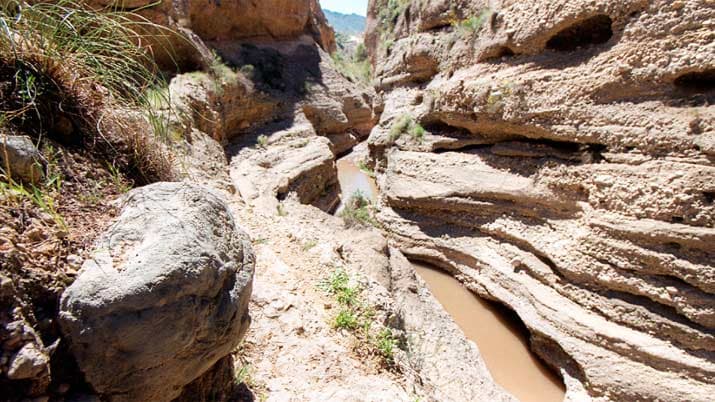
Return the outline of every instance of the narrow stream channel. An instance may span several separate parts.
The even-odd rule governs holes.
[[[477,344],[487,366],[495,381],[522,402],[560,402],[564,400],[565,389],[560,379],[551,371],[529,350],[527,338],[523,325],[512,314],[476,296],[450,275],[430,266],[418,263],[413,263],[417,272],[427,283],[430,290],[464,332],[468,338]],[[349,154],[337,161],[340,184],[344,200],[356,191],[360,191],[374,203],[378,192],[374,179],[358,168],[355,156]]]

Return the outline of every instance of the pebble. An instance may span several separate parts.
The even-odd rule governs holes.
[[[7,375],[8,378],[14,380],[31,379],[48,370],[48,359],[37,347],[34,343],[28,343],[20,349],[12,359]]]
[[[76,268],[80,267],[83,261],[81,257],[77,255],[73,254],[71,254],[66,257],[67,264],[68,263],[71,267]]]

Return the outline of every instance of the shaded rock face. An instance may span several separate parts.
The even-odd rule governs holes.
[[[382,194],[380,219],[404,253],[449,269],[483,296],[501,302],[515,311],[532,332],[532,347],[564,376],[571,398],[583,386],[593,398],[607,400],[709,400],[715,389],[715,230],[715,160],[712,146],[715,129],[714,85],[715,45],[712,35],[715,5],[706,1],[632,1],[470,2],[458,8],[445,1],[410,2],[390,16],[385,14],[386,1],[373,0],[370,5],[368,41],[386,110],[370,138],[371,152],[377,163]],[[405,133],[389,135],[393,124],[405,114],[426,128],[424,139]]]
[[[239,0],[217,1],[167,1],[148,7],[155,2],[148,0],[117,1],[111,0],[86,0],[87,5],[98,8],[109,7],[118,7],[137,12],[152,22],[168,27],[173,31],[152,32],[148,39],[154,54],[167,68],[178,67],[185,71],[201,66],[207,53],[201,50],[207,50],[203,43],[210,43],[212,47],[224,42],[265,42],[294,39],[303,35],[310,35],[325,51],[332,52],[336,50],[335,32],[328,24],[317,0],[279,0],[257,1]]]
[[[181,94],[174,99],[187,99],[186,106],[196,102],[199,106],[213,105],[205,100],[212,98],[190,88],[196,84],[209,89],[207,94],[218,93],[225,99],[231,99],[231,104],[222,101],[216,102],[222,108],[211,108],[215,113],[198,112],[193,120],[198,127],[219,128],[213,137],[226,143],[226,154],[230,161],[230,173],[234,186],[244,200],[265,210],[275,212],[279,201],[294,195],[302,204],[311,204],[327,211],[332,210],[338,203],[337,171],[334,160],[337,155],[347,152],[360,140],[367,136],[376,120],[371,107],[373,96],[370,90],[358,87],[336,71],[329,55],[308,38],[303,37],[293,41],[283,41],[257,45],[237,44],[225,44],[218,49],[225,61],[235,67],[237,72],[225,75],[228,85],[222,86],[218,92],[210,89],[216,82],[199,80],[195,73],[177,76],[172,83],[172,94]],[[206,115],[223,116],[223,121],[240,122],[221,128],[213,123],[221,119],[202,119]],[[201,110],[197,107],[179,107],[188,110]]]
[[[98,241],[93,259],[86,261],[76,280],[62,295],[60,318],[63,330],[80,367],[90,385],[108,401],[135,401],[140,400],[169,401],[179,396],[183,387],[193,381],[234,350],[247,330],[250,320],[247,309],[251,291],[254,261],[248,237],[238,229],[226,204],[208,189],[183,183],[159,183],[135,190],[126,197],[121,214],[109,230]]]
[[[44,347],[41,337],[33,327],[33,317],[27,317],[24,310],[14,282],[10,277],[0,274],[0,324],[0,348],[0,389],[4,390],[3,398],[12,399],[18,399],[22,396],[39,396],[45,392],[50,382],[49,350]]]

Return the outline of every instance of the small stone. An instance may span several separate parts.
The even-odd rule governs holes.
[[[34,242],[38,242],[46,239],[46,235],[42,229],[38,227],[34,227],[24,233],[30,240]]]
[[[28,136],[20,136],[0,135],[0,165],[4,168],[8,164],[12,176],[26,182],[32,183],[36,183],[43,177],[42,161],[42,157],[39,151]]]
[[[34,343],[28,343],[12,358],[7,376],[9,379],[16,380],[29,379],[34,378],[48,370],[48,357],[41,352]]]
[[[73,254],[71,254],[66,257],[66,260],[70,267],[75,268],[77,268],[81,266],[82,262],[82,258],[80,256]]]
[[[56,392],[59,394],[64,394],[68,392],[70,388],[70,385],[65,383],[61,383],[57,388]]]
[[[0,274],[0,294],[9,294],[12,292],[13,288],[13,283],[12,279],[4,275]]]

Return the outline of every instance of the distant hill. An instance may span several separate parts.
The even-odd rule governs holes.
[[[345,14],[323,9],[324,12],[330,25],[339,33],[350,36],[356,35],[358,36],[362,35],[365,30],[366,22],[366,18],[356,14]]]

